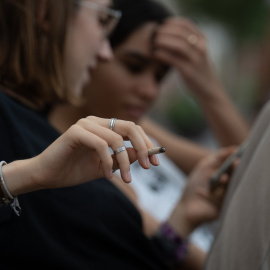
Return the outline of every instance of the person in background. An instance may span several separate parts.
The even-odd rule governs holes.
[[[0,5],[0,80],[1,84],[0,97],[0,123],[1,127],[0,162],[1,187],[4,204],[12,202],[15,211],[10,207],[0,207],[1,269],[141,269],[169,269],[173,267],[181,268],[187,257],[199,258],[191,250],[187,253],[188,243],[186,239],[191,232],[204,221],[215,219],[218,215],[224,194],[211,194],[208,189],[208,179],[233,149],[227,149],[214,153],[199,164],[191,176],[183,197],[165,223],[155,224],[155,228],[146,233],[143,229],[141,213],[111,181],[114,170],[120,168],[121,176],[125,182],[131,182],[130,163],[138,158],[140,165],[146,169],[159,164],[157,156],[148,157],[148,149],[155,146],[141,128],[131,121],[118,120],[87,116],[79,120],[61,135],[48,121],[48,114],[51,108],[59,102],[79,102],[83,95],[83,87],[91,78],[98,61],[111,59],[112,53],[107,38],[120,13],[113,9],[109,0],[57,0],[1,0]],[[229,176],[225,174],[221,176],[222,190],[226,190]],[[133,148],[126,148],[123,143],[126,139],[132,142]],[[110,148],[115,152],[111,156]]]
[[[165,145],[167,154],[159,156],[161,165],[147,171],[140,169],[139,163],[135,163],[131,166],[133,181],[130,186],[133,189],[128,192],[142,208],[160,222],[166,221],[170,215],[182,194],[186,183],[186,177],[200,160],[212,151],[172,133],[147,118],[147,112],[158,97],[162,81],[171,68],[175,69],[184,80],[190,90],[197,99],[211,128],[222,146],[238,145],[246,138],[249,128],[246,122],[240,115],[225,91],[219,82],[208,56],[206,40],[202,32],[188,19],[175,17],[159,3],[150,0],[115,0],[115,7],[123,12],[119,23],[111,35],[110,39],[114,53],[114,58],[109,61],[101,61],[93,73],[91,82],[85,89],[85,97],[84,104],[79,107],[61,104],[53,108],[50,113],[50,121],[62,133],[80,118],[89,115],[96,115],[102,117],[108,117],[112,116],[140,124],[156,145]],[[212,228],[204,226],[195,231],[191,236],[192,241],[199,247],[205,251],[209,250],[213,237]],[[126,192],[127,187],[122,185]],[[116,179],[116,184],[120,183]]]

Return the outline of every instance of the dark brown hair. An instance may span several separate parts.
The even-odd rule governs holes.
[[[0,0],[0,84],[14,94],[27,100],[34,104],[39,108],[57,100],[66,99],[68,95],[68,91],[63,74],[63,54],[65,42],[65,38],[68,21],[72,15],[75,7],[74,0]],[[46,9],[45,14],[49,27],[47,32],[39,25],[37,17],[41,5],[45,5]]]
[[[121,44],[133,33],[145,24],[151,22],[161,23],[173,14],[162,4],[154,0],[113,0],[114,8],[118,10],[122,11],[122,16],[114,31],[110,36],[110,40],[112,48],[115,48]]]

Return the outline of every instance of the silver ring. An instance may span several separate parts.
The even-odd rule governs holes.
[[[123,146],[119,148],[114,151],[114,154],[117,154],[123,151],[126,151],[126,147],[124,146]]]
[[[187,41],[193,46],[195,46],[198,42],[199,39],[198,38],[195,34],[191,34],[187,37]]]
[[[114,129],[115,123],[117,119],[115,118],[111,118],[109,124],[109,129],[113,131],[114,131]]]

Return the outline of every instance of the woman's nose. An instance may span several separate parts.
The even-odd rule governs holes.
[[[153,76],[149,75],[145,75],[137,86],[137,92],[145,99],[152,100],[156,98],[157,98],[158,92],[158,84]]]
[[[109,39],[104,39],[102,42],[98,52],[98,56],[100,60],[107,60],[107,61],[112,59],[113,57],[113,52],[109,41],[107,40]]]

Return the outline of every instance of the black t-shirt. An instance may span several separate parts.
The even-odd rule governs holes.
[[[140,214],[132,204],[112,183],[105,179],[99,179],[85,184],[70,188],[38,191],[18,196],[22,211],[19,217],[14,213],[10,206],[0,208],[0,269],[109,269],[127,270],[138,269],[167,269],[150,241],[143,234]],[[35,112],[0,91],[0,159],[9,162],[19,159],[30,158],[40,153],[60,135],[48,122],[45,114]]]

